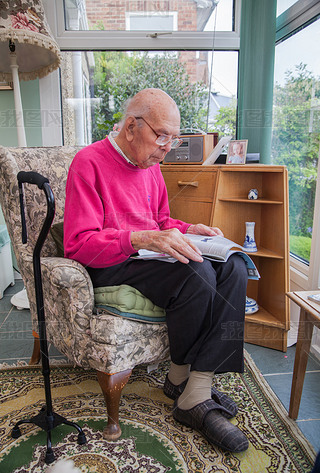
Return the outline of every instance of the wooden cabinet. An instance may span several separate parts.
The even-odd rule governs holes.
[[[246,316],[245,333],[245,340],[250,343],[286,351],[287,345],[287,332],[290,328],[289,319],[289,302],[285,295],[289,288],[288,199],[288,184],[287,169],[283,166],[258,165],[215,165],[211,166],[189,165],[162,165],[162,172],[167,186],[172,216],[193,223],[203,223],[221,228],[226,237],[243,246],[245,235],[245,221],[255,221],[255,235],[258,251],[250,254],[262,276],[259,281],[249,280],[247,295],[255,299],[259,306],[259,311],[254,314]],[[258,200],[248,200],[248,193],[251,188],[258,188],[259,196]]]
[[[177,218],[190,223],[196,223],[200,222],[209,225],[211,221],[216,184],[217,171],[210,166],[192,165],[162,165],[162,171],[166,184],[168,192],[170,209],[172,217]]]

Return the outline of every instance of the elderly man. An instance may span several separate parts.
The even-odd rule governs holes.
[[[198,249],[188,238],[188,234],[222,235],[221,230],[200,224],[192,225],[170,217],[166,188],[159,165],[169,150],[179,146],[180,116],[178,107],[169,95],[158,89],[146,89],[139,92],[128,102],[118,135],[112,132],[108,137],[85,148],[78,153],[71,164],[67,182],[64,227],[65,256],[76,260],[86,266],[95,287],[127,284],[136,288],[154,303],[165,309],[170,344],[171,366],[165,382],[164,393],[174,401],[173,417],[178,421],[199,431],[210,443],[234,452],[245,451],[249,446],[244,434],[228,420],[236,414],[238,408],[232,399],[211,386],[214,373],[243,370],[243,337],[237,332],[233,338],[227,335],[235,327],[243,326],[247,278],[246,267],[241,257],[234,255],[225,263],[213,263],[203,260]],[[154,260],[138,261],[129,257],[141,248],[169,254],[179,260],[173,264]]]

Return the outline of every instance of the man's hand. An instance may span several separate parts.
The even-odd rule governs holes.
[[[223,233],[219,228],[215,227],[210,227],[206,225],[202,224],[195,224],[197,225],[192,225],[188,227],[187,233],[193,234],[197,234],[211,236],[223,236]]]
[[[202,262],[203,260],[200,250],[183,234],[177,229],[174,228],[162,231],[139,231],[131,233],[131,244],[135,250],[145,249],[157,252],[165,253],[175,258],[182,263],[189,263],[190,259],[197,262]]]

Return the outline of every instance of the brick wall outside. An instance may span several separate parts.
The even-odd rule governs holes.
[[[90,29],[94,29],[96,25],[103,25],[105,30],[125,30],[125,12],[142,12],[146,11],[151,12],[156,11],[160,12],[173,11],[178,13],[178,31],[188,30],[192,31],[196,31],[197,26],[196,5],[193,0],[116,0],[112,1],[94,0],[86,0],[86,7],[89,24]]]
[[[110,31],[122,31],[126,30],[126,12],[140,12],[149,11],[147,12],[158,11],[163,12],[170,11],[177,12],[178,31],[197,31],[197,20],[196,3],[192,0],[108,0],[86,0],[86,4],[87,16],[90,29],[102,29]],[[208,83],[207,70],[208,72],[206,61],[203,61],[205,53],[200,53],[201,61],[197,58],[197,54],[194,50],[181,53],[181,58],[184,63],[191,82],[199,81]]]

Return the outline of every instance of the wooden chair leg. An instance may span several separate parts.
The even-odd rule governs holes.
[[[300,314],[298,337],[296,348],[294,367],[292,381],[289,410],[289,417],[296,420],[298,416],[299,409],[303,388],[304,381],[310,349],[313,331],[313,325],[314,327],[313,318],[301,307]]]
[[[39,336],[35,333],[33,333],[34,339],[34,343],[33,352],[31,358],[29,362],[29,365],[34,365],[39,364],[40,358],[41,357],[40,352],[40,343]]]
[[[97,370],[97,377],[104,396],[107,408],[108,418],[108,422],[103,431],[103,437],[107,440],[117,440],[121,435],[121,430],[119,422],[119,408],[121,393],[123,388],[129,380],[132,370],[128,370],[113,374],[108,374]]]

